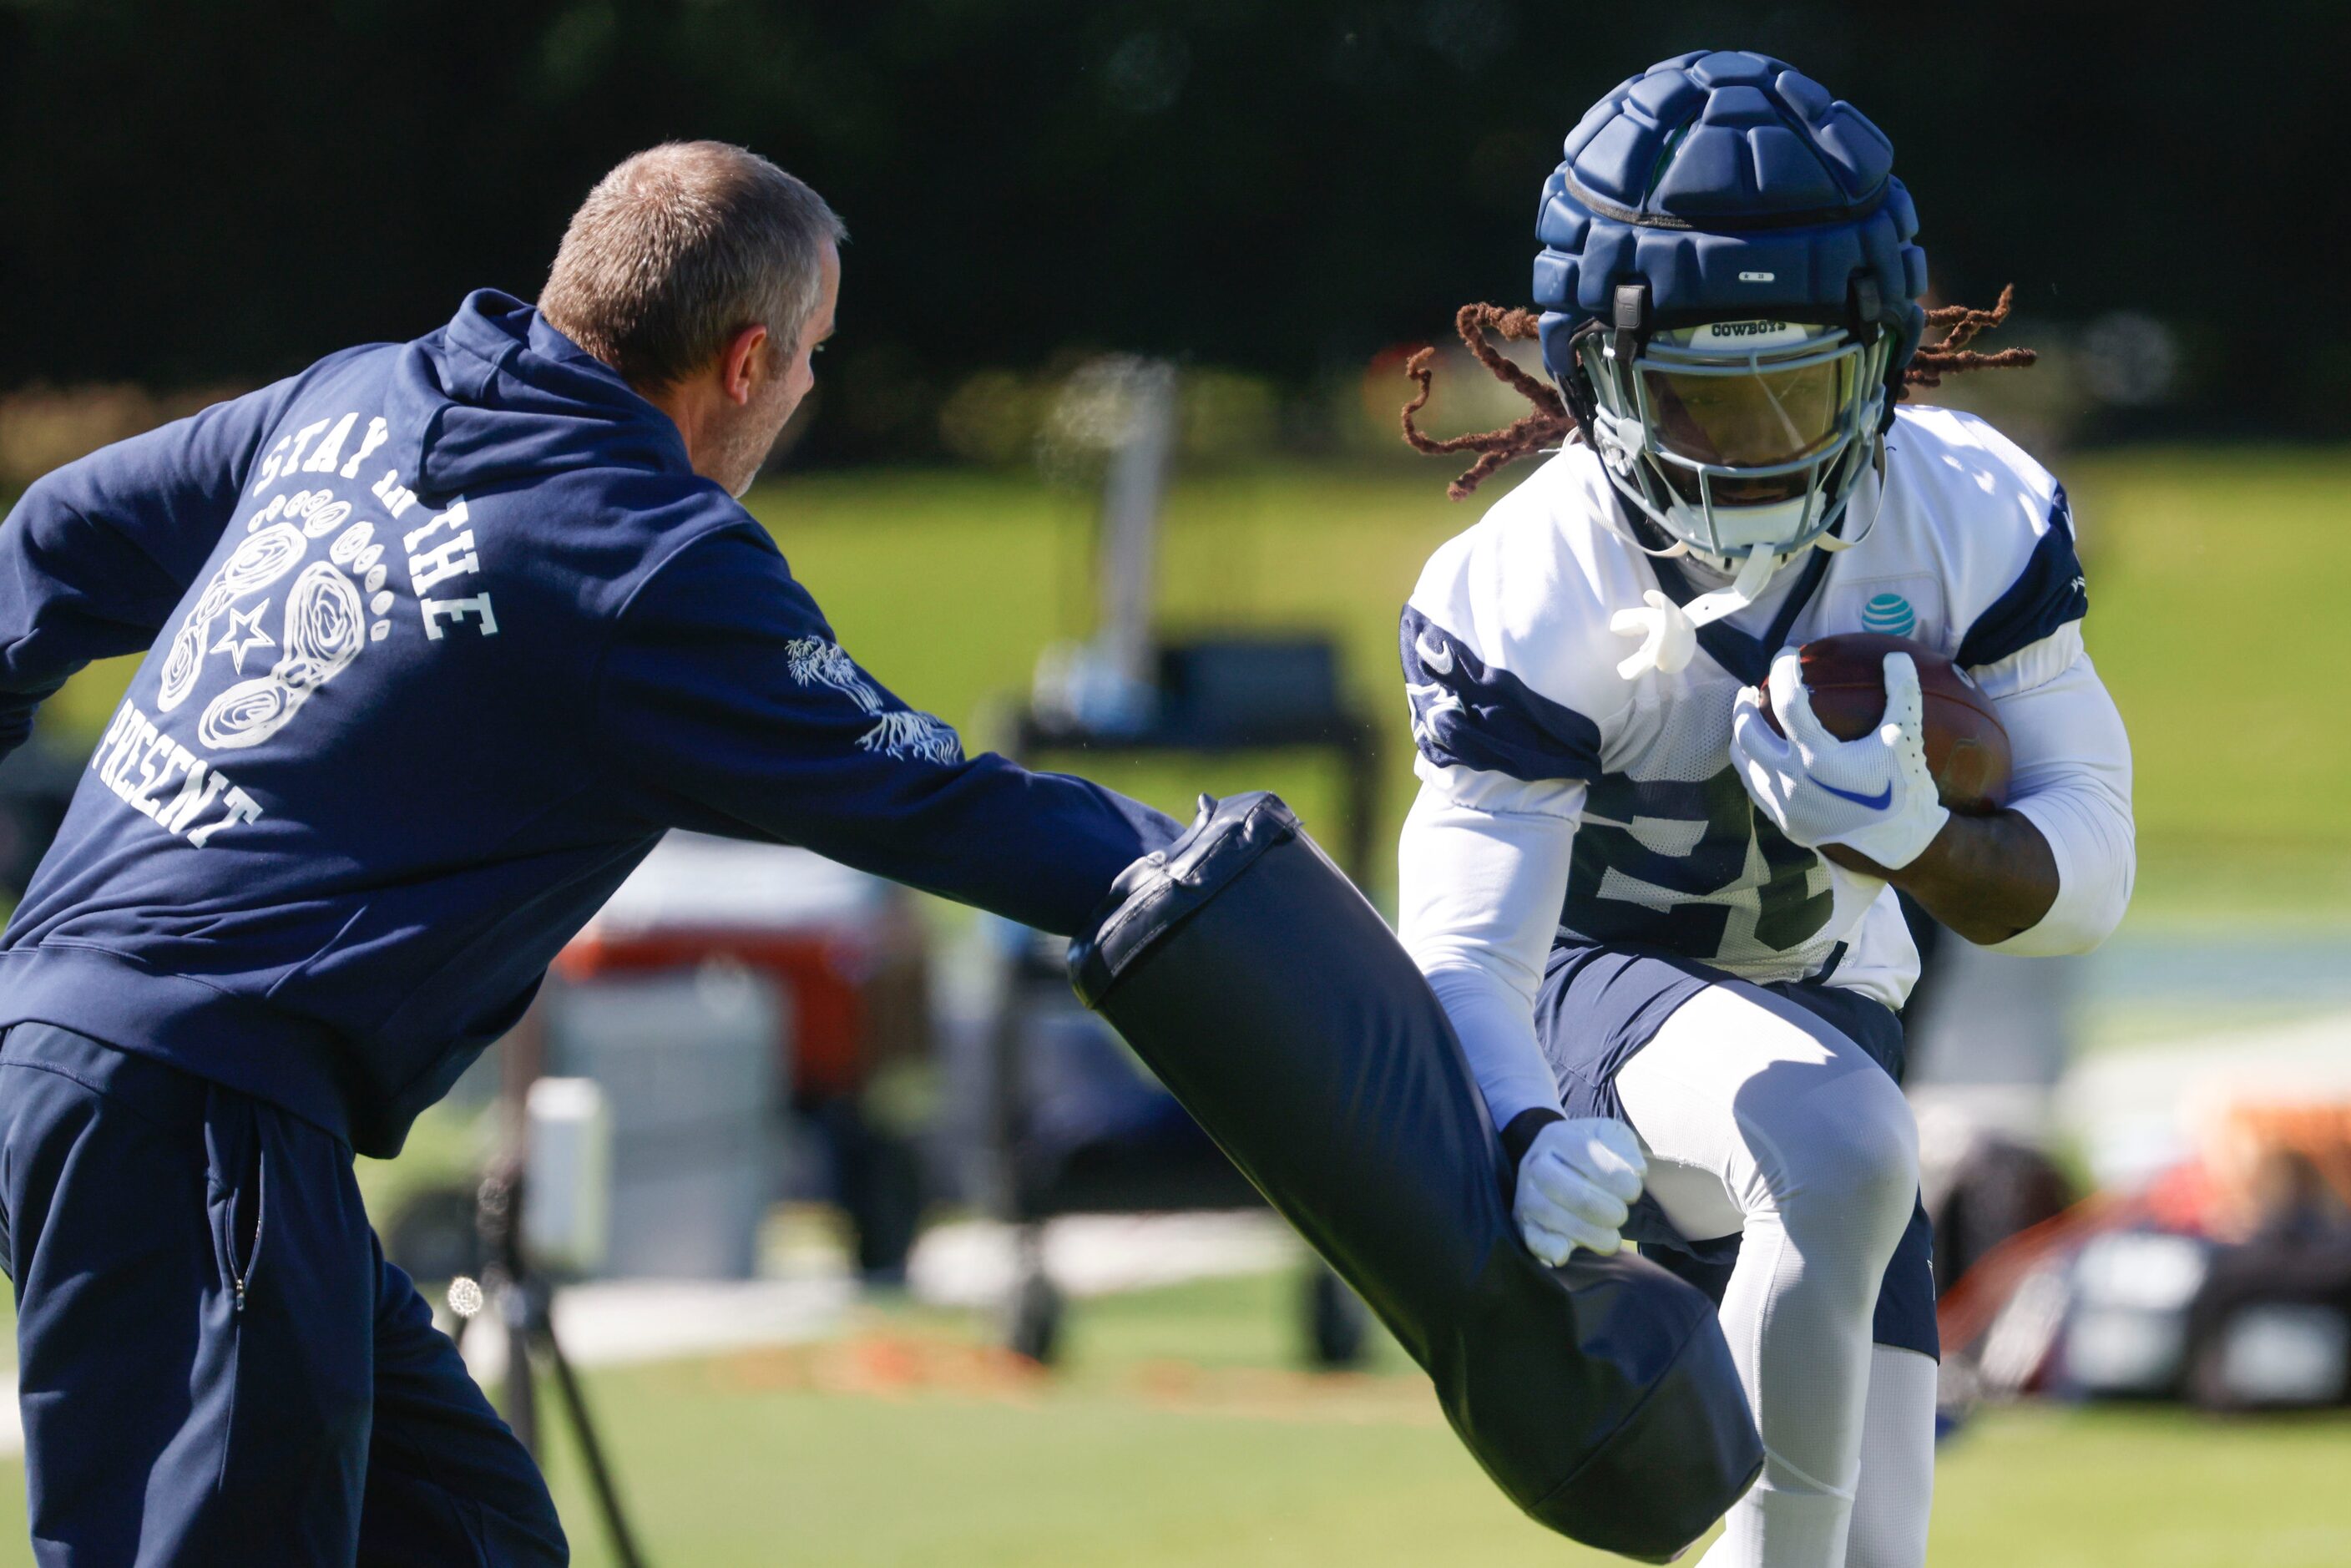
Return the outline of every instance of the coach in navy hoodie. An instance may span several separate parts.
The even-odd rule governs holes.
[[[831,330],[841,229],[813,192],[749,153],[701,142],[654,150],[608,175],[572,222],[540,308],[486,291],[420,341],[343,351],[292,379],[74,464],[35,485],[0,529],[0,750],[22,742],[37,702],[91,658],[148,651],[0,947],[0,1213],[17,1294],[33,1534],[45,1563],[562,1562],[565,1546],[542,1483],[367,1228],[350,1154],[393,1155],[413,1118],[524,1011],[549,961],[670,827],[792,843],[1053,932],[1075,931],[1123,867],[1176,835],[1167,819],[1087,783],[964,754],[953,729],[901,702],[853,663],[739,495],[809,382],[808,358]]]

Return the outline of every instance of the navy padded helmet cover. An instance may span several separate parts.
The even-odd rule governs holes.
[[[1691,51],[1627,79],[1596,103],[1565,141],[1564,160],[1544,187],[1533,283],[1546,361],[1556,377],[1573,368],[1567,340],[1590,320],[1609,319],[1619,284],[1646,282],[1653,312],[1666,320],[1806,313],[1841,318],[1858,276],[1876,279],[1880,323],[1896,336],[1895,370],[1908,362],[1923,328],[1927,268],[1911,198],[1892,172],[1893,145],[1861,112],[1781,61],[1750,52]]]

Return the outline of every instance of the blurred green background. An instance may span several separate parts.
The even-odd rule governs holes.
[[[2135,751],[2140,873],[2131,922],[2351,922],[2351,730],[2326,716],[2340,707],[2326,674],[2340,661],[2343,624],[2319,574],[2351,517],[2351,452],[2291,447],[2153,448],[2092,451],[2058,462],[2081,528],[2091,597],[2087,643],[2129,726]],[[956,722],[976,746],[999,737],[1004,700],[1024,695],[1042,648],[1092,629],[1094,496],[1008,468],[830,471],[764,484],[749,500],[858,659],[910,702]],[[1363,460],[1225,467],[1179,480],[1167,502],[1161,559],[1163,629],[1171,634],[1232,626],[1322,630],[1343,645],[1350,696],[1384,721],[1384,821],[1371,877],[1375,894],[1392,885],[1394,836],[1414,789],[1395,636],[1397,614],[1427,554],[1522,476],[1513,472],[1466,505],[1446,500],[1447,464]],[[1088,766],[1081,757],[1063,764],[1132,789],[1186,817],[1194,793],[1271,784],[1291,797],[1311,825],[1333,809],[1332,781],[1306,766],[1256,757],[1219,765]],[[130,661],[89,670],[51,704],[47,723],[96,734],[129,678]]]

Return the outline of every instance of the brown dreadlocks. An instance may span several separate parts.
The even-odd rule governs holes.
[[[1524,396],[1532,406],[1528,413],[1502,428],[1443,439],[1432,438],[1418,429],[1415,419],[1431,395],[1436,350],[1425,347],[1409,357],[1404,371],[1418,390],[1402,410],[1403,436],[1415,450],[1430,455],[1477,452],[1476,462],[1447,486],[1450,499],[1465,500],[1484,480],[1515,459],[1576,439],[1576,425],[1557,389],[1526,372],[1500,352],[1487,334],[1490,331],[1506,340],[1533,340],[1539,335],[1539,314],[1482,303],[1466,305],[1457,313],[1456,329],[1466,347],[1492,375]],[[2011,348],[1986,353],[1969,347],[1979,336],[2003,324],[2012,307],[2012,283],[1990,310],[1953,305],[1927,311],[1927,326],[1944,329],[1941,339],[1919,348],[1903,374],[1902,399],[1911,387],[1938,387],[1945,375],[1985,369],[2029,367],[2038,358],[2033,349]]]

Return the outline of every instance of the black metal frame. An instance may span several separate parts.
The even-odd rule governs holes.
[[[530,1267],[521,1241],[525,1183],[521,1161],[511,1155],[492,1165],[477,1189],[475,1222],[485,1265],[482,1281],[486,1309],[494,1309],[507,1336],[503,1416],[534,1458],[540,1455],[535,1364],[542,1358],[555,1378],[563,1409],[586,1465],[613,1558],[623,1568],[645,1568],[610,1464],[576,1372],[555,1332],[551,1317],[552,1284]],[[475,1319],[463,1317],[456,1327],[459,1343]]]
[[[1054,1214],[1251,1205],[1262,1199],[1212,1145],[1194,1165],[1155,1180],[1133,1168],[1092,1169],[1040,1186],[1022,1166],[1019,1052],[1025,1010],[1044,991],[1066,991],[1059,966],[1028,953],[1012,958],[989,1047],[988,1139],[992,1178],[991,1207],[1017,1229],[1018,1280],[1009,1304],[1008,1340],[1014,1350],[1050,1361],[1062,1316],[1061,1302],[1042,1264],[1041,1225]],[[1346,821],[1332,840],[1344,872],[1360,885],[1370,863],[1378,799],[1379,727],[1366,716],[1341,708],[1234,724],[1196,709],[1136,732],[1093,730],[1024,709],[1013,718],[1008,753],[1026,765],[1092,757],[1176,756],[1227,757],[1248,753],[1309,753],[1327,758],[1338,767]],[[1349,1365],[1359,1356],[1368,1332],[1368,1312],[1326,1266],[1312,1260],[1301,1300],[1308,1345],[1319,1364]]]

